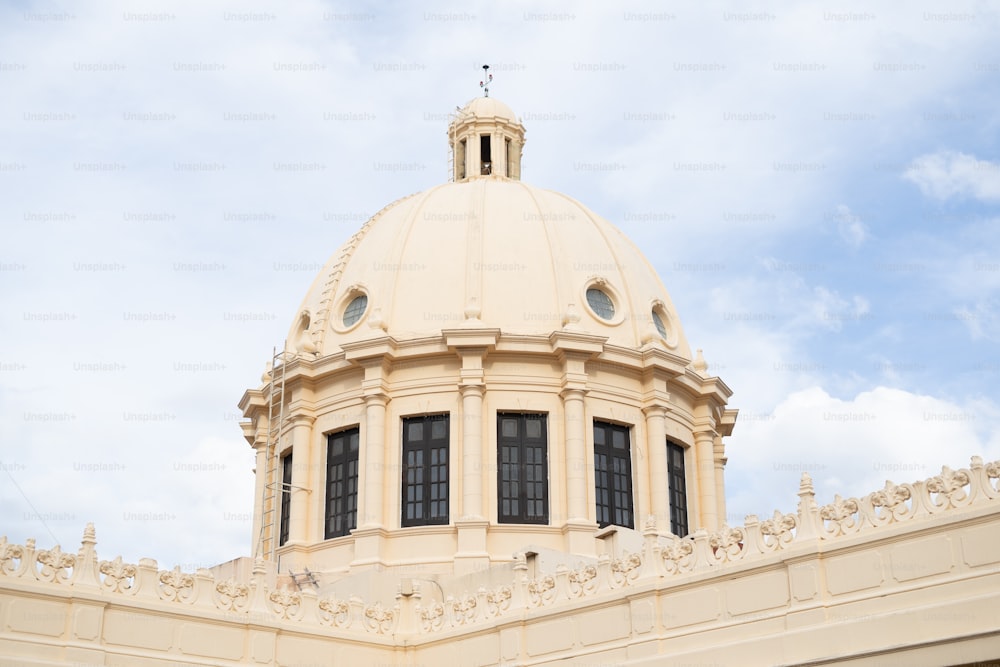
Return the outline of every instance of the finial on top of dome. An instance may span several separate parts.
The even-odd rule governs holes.
[[[484,75],[484,79],[480,83],[480,87],[484,89],[484,96],[489,98],[489,86],[493,79],[492,74],[488,73],[490,65],[483,65]]]

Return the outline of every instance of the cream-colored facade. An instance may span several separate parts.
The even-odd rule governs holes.
[[[458,111],[447,131],[452,151],[451,182],[392,203],[369,220],[324,266],[296,314],[285,349],[277,354],[258,387],[243,394],[244,433],[257,455],[252,556],[193,573],[162,570],[149,558],[133,564],[99,558],[92,527],[76,554],[0,541],[0,665],[572,665],[993,664],[1000,659],[1000,463],[973,459],[968,467],[820,506],[805,474],[790,511],[735,527],[725,525],[725,442],[738,420],[727,387],[690,348],[667,291],[642,253],[612,225],[565,195],[531,187],[520,180],[526,130],[508,106],[485,96]]]

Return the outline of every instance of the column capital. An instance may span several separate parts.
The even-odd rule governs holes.
[[[471,383],[469,384],[463,384],[459,385],[460,394],[464,398],[467,396],[472,396],[482,398],[485,392],[485,385],[480,383]]]
[[[362,382],[362,396],[366,401],[369,396],[384,397],[388,401],[388,384],[383,380],[374,380],[370,381],[366,380]]]
[[[290,425],[294,427],[297,426],[310,426],[315,422],[316,418],[315,416],[303,413],[295,413],[297,414],[291,415],[286,418]]]
[[[564,387],[559,394],[563,400],[576,399],[583,400],[589,390],[584,387],[575,387],[571,386],[569,387]]]
[[[713,443],[718,434],[713,427],[706,425],[696,426],[693,431],[693,435],[696,440],[708,438],[712,439]]]
[[[642,412],[647,418],[652,417],[665,417],[667,413],[671,411],[671,407],[659,404],[651,404],[641,408]]]
[[[385,407],[391,399],[387,393],[378,389],[370,391],[370,393],[366,392],[363,396],[366,406],[380,406]]]
[[[263,453],[265,451],[268,440],[266,431],[261,430],[256,434],[256,438],[251,445],[252,449],[259,453]]]

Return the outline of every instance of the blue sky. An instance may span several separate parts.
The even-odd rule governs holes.
[[[728,522],[794,508],[799,474],[810,471],[821,499],[867,493],[885,482],[919,480],[978,456],[1000,459],[1000,186],[998,13],[985,2],[840,3],[836,5],[689,3],[367,3],[94,3],[15,3],[0,8],[0,208],[4,242],[0,247],[0,463],[1,534],[74,548],[87,521],[95,521],[102,556],[156,557],[163,566],[205,567],[249,552],[252,454],[239,432],[237,402],[286,335],[302,295],[324,262],[367,218],[391,201],[446,180],[446,114],[480,93],[481,64],[492,64],[492,93],[520,114],[528,131],[523,179],[568,194],[621,227],[645,251],[670,292],[690,342],[733,389],[741,416],[727,446]]]

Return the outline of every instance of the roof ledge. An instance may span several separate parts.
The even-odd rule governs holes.
[[[346,360],[355,362],[374,357],[386,357],[390,359],[395,357],[398,346],[397,341],[391,336],[382,336],[380,337],[345,343],[339,345],[344,352]]]
[[[580,352],[595,355],[602,353],[608,337],[572,331],[564,330],[553,331],[548,337],[553,351],[560,352]]]
[[[495,349],[501,333],[500,328],[455,328],[451,329],[442,329],[442,334],[449,349],[468,347],[475,347]]]

